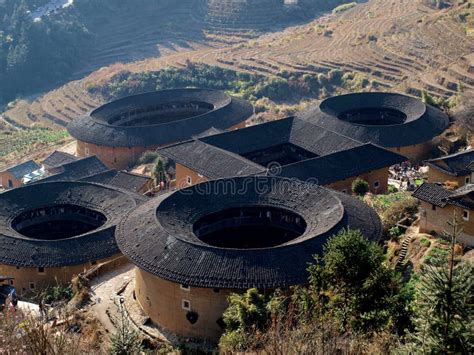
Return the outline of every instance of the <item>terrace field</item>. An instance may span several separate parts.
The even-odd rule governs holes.
[[[105,85],[122,73],[155,71],[168,67],[185,68],[191,61],[267,77],[287,77],[293,75],[325,75],[335,70],[352,75],[357,80],[369,83],[367,89],[390,90],[419,95],[423,89],[436,96],[450,96],[456,93],[461,85],[466,94],[474,89],[474,68],[473,3],[467,2],[440,10],[426,5],[430,1],[416,0],[370,0],[334,14],[330,13],[305,24],[265,34],[241,31],[242,37],[235,36],[240,30],[200,33],[198,38],[184,38],[177,34],[174,41],[150,42],[148,49],[153,47],[157,51],[143,52],[146,46],[140,46],[133,38],[155,37],[144,27],[142,35],[132,24],[137,18],[111,24],[110,37],[101,39],[102,44],[92,58],[93,63],[109,63],[115,59],[123,62],[104,66],[81,79],[73,81],[32,100],[19,100],[8,108],[0,122],[5,127],[28,127],[32,124],[49,127],[60,127],[104,101],[104,97],[93,93],[88,89]],[[137,58],[150,56],[151,58],[133,61],[135,54]],[[323,97],[302,97],[306,100],[319,99]],[[84,73],[91,71],[84,67]],[[249,40],[249,36],[259,36]]]

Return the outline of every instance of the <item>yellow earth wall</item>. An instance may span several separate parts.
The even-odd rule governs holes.
[[[154,323],[179,336],[193,338],[206,339],[214,341],[218,340],[223,331],[217,322],[221,317],[228,305],[227,298],[232,291],[227,289],[214,289],[191,287],[187,290],[183,290],[181,285],[159,278],[143,270],[136,268],[135,287],[135,296],[144,311]],[[196,323],[191,324],[186,317],[189,310],[183,309],[183,302],[188,300],[190,307],[190,311],[197,313],[198,318]]]
[[[458,241],[469,246],[474,246],[474,211],[470,210],[468,222],[462,219],[463,213],[463,209],[452,205],[448,205],[443,208],[436,206],[434,210],[432,205],[421,200],[420,211],[420,232],[427,233],[435,232],[441,234],[445,231],[449,232],[449,227],[447,222],[452,220],[455,214],[458,219],[462,221],[462,225],[461,226],[463,230],[462,234],[458,237]]]
[[[13,283],[19,295],[39,292],[57,284],[68,284],[74,276],[79,274],[91,268],[96,264],[103,263],[118,257],[118,255],[108,258],[99,260],[95,263],[90,262],[78,265],[49,268],[44,268],[44,272],[40,272],[39,268],[25,267],[19,267],[3,264],[0,265],[0,275],[14,278]],[[35,287],[32,288],[32,283]]]
[[[409,146],[390,148],[386,148],[386,149],[404,156],[408,158],[411,162],[419,162],[424,159],[428,158],[432,148],[432,142],[427,142]]]

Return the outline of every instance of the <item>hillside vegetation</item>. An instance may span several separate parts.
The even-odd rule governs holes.
[[[0,105],[14,99],[19,95],[32,94],[56,84],[66,82],[73,77],[81,76],[99,68],[117,61],[131,61],[144,58],[160,56],[163,52],[181,49],[191,49],[195,46],[210,45],[222,41],[229,43],[246,40],[259,34],[263,30],[259,27],[260,17],[255,17],[255,21],[245,22],[245,28],[239,29],[239,21],[233,20],[238,26],[231,31],[225,31],[226,23],[215,23],[209,11],[206,0],[183,0],[178,2],[169,0],[75,0],[70,6],[60,7],[53,11],[40,10],[51,5],[49,0],[5,0],[0,3],[0,16],[3,20],[0,24]],[[334,4],[338,4],[342,0],[330,0],[309,5],[305,16],[298,16],[292,13],[283,13],[277,24],[268,14],[262,16],[269,20],[266,29],[312,18],[315,9],[328,9]],[[244,14],[241,20],[246,18],[249,14]],[[254,16],[258,9],[251,12]],[[303,13],[300,8],[298,13]]]
[[[328,75],[335,70],[345,75],[345,84],[335,89],[351,91],[368,90],[393,90],[421,96],[423,89],[433,96],[446,97],[458,93],[461,82],[465,97],[471,97],[474,83],[474,37],[469,35],[473,16],[473,4],[468,2],[455,4],[441,10],[432,6],[424,0],[405,1],[399,0],[371,0],[334,15],[327,15],[308,24],[265,35],[253,40],[232,45],[221,42],[216,46],[223,48],[209,48],[201,44],[187,49],[172,47],[176,52],[165,51],[161,45],[161,57],[128,63],[117,63],[94,72],[82,80],[71,82],[32,101],[21,100],[12,105],[3,117],[4,125],[29,126],[34,123],[52,127],[65,124],[108,98],[90,92],[89,87],[104,87],[124,73],[156,72],[169,67],[186,68],[188,62],[199,63],[270,79],[274,81],[295,77]],[[105,48],[108,43],[115,48],[97,53],[97,61],[112,61],[120,51],[120,42],[131,50],[122,53],[132,53],[143,37],[137,37],[136,41],[131,40],[132,24],[125,23],[120,27],[118,23],[111,27],[110,36],[119,36],[123,41],[113,37],[104,38],[101,46]],[[300,99],[319,99],[336,92],[330,89],[327,93],[318,91],[319,96],[311,92]],[[156,43],[157,36],[150,35],[150,43]]]

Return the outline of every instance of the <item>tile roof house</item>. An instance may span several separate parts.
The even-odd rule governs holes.
[[[93,182],[113,186],[125,190],[137,193],[143,194],[148,191],[153,187],[153,181],[150,176],[127,172],[125,171],[108,170],[106,171],[80,180],[83,181]]]
[[[428,181],[432,183],[443,183],[447,181],[456,182],[460,186],[473,182],[472,177],[474,173],[474,149],[471,149],[434,159],[424,161],[429,166],[428,177]]]
[[[64,181],[75,181],[79,180],[98,174],[102,173],[109,170],[96,156],[91,156],[84,158],[80,159],[57,166],[53,168],[49,169],[49,176],[41,180],[41,182]]]
[[[387,191],[388,167],[407,160],[402,156],[369,143],[362,143],[309,122],[292,117],[279,120],[237,130],[191,140],[159,149],[158,153],[176,163],[176,185],[181,187],[211,179],[239,176],[260,175],[275,175],[312,181],[341,190],[350,191],[352,181],[359,176],[369,181],[372,192],[380,193]]]
[[[6,189],[15,188],[23,185],[22,180],[24,176],[29,174],[41,168],[37,163],[32,160],[29,160],[22,163],[8,168],[0,172],[0,186]]]
[[[461,242],[472,247],[474,244],[474,184],[469,183],[455,190],[449,190],[440,184],[425,183],[414,191],[413,196],[419,199],[421,204],[420,231],[429,233],[434,232],[441,234],[446,231],[450,232],[447,223],[451,221],[455,218],[462,223],[461,225],[462,231],[458,239]]]
[[[43,166],[47,169],[49,169],[72,162],[76,161],[80,159],[73,155],[63,152],[59,151],[55,151],[49,155],[43,162]]]

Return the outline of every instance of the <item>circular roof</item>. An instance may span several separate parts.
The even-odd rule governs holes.
[[[449,120],[446,114],[436,108],[426,105],[420,99],[395,93],[370,92],[368,93],[356,93],[331,97],[314,106],[298,115],[301,118],[359,141],[369,143],[373,143],[386,148],[413,145],[428,142],[443,132],[449,124]]]
[[[206,182],[153,199],[132,212],[120,223],[117,233],[117,242],[121,251],[139,267],[161,278],[174,282],[198,287],[221,288],[270,288],[301,284],[307,281],[307,264],[313,260],[313,255],[321,252],[324,244],[328,238],[346,227],[360,229],[370,240],[378,240],[381,234],[380,220],[375,212],[357,199],[319,186],[288,179],[272,177],[240,177]],[[253,211],[256,207],[260,208],[264,218],[273,218],[265,211],[289,211],[288,216],[275,215],[278,220],[272,220],[271,225],[280,226],[290,216],[300,216],[304,221],[304,231],[276,246],[256,248],[226,248],[207,243],[197,235],[195,226],[204,218],[220,212],[234,210],[239,208]],[[233,220],[229,218],[224,224]]]
[[[149,146],[159,146],[191,139],[192,137],[212,128],[221,129],[227,129],[240,123],[251,117],[255,113],[252,105],[243,99],[232,97],[220,91],[201,89],[174,89],[147,93],[125,97],[108,103],[97,108],[87,115],[78,118],[69,123],[68,128],[69,133],[77,140],[97,145],[118,147]]]
[[[81,182],[51,182],[28,185],[8,191],[0,195],[0,264],[5,264],[23,267],[58,267],[74,265],[109,257],[120,252],[115,241],[115,229],[121,218],[137,205],[137,201],[142,201],[143,197],[105,186]],[[74,231],[63,230],[75,222]],[[62,230],[65,234],[61,238]]]

